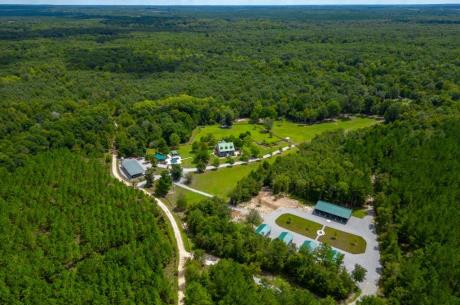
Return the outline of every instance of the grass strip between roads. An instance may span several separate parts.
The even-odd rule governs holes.
[[[317,235],[317,231],[321,229],[323,225],[303,218],[292,214],[283,214],[276,219],[276,223],[280,226],[287,229],[300,234],[308,237],[312,239],[315,239]]]
[[[349,233],[339,230],[328,227],[326,227],[324,231],[325,231],[325,235],[320,237],[319,241],[326,243],[334,247],[345,251],[354,254],[361,254],[365,252],[367,243],[362,237]]]
[[[320,237],[319,236],[319,241],[330,245],[331,246],[353,254],[361,254],[365,252],[367,243],[362,237],[336,229],[329,227],[324,227],[325,235]],[[321,229],[322,225],[313,221],[288,213],[280,216],[275,221],[279,226],[291,231],[313,239],[315,239],[317,235],[317,231]]]

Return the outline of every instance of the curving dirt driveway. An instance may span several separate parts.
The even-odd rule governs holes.
[[[220,164],[217,168],[221,168],[232,167],[255,162],[270,158],[274,156],[278,155],[290,149],[292,149],[297,146],[293,143],[292,145],[283,147],[269,154],[263,155],[262,157],[258,158],[252,158],[247,161],[235,161],[233,164],[227,163]],[[197,172],[197,168],[191,167],[192,168],[186,167],[184,167],[183,170],[184,173],[195,172]],[[211,165],[208,165],[205,170],[208,171],[217,169],[215,168],[217,167]],[[159,168],[168,168],[168,165],[164,164],[157,164],[158,169]]]
[[[140,188],[141,191],[155,199],[156,203],[162,210],[166,216],[172,227],[176,241],[178,252],[179,257],[178,266],[178,305],[184,305],[185,289],[185,263],[187,259],[191,257],[191,254],[185,250],[185,248],[181,233],[178,225],[173,215],[166,205],[161,201],[150,193],[144,189]],[[119,172],[117,162],[117,156],[114,152],[112,155],[112,175],[118,180],[126,185],[131,187],[132,185],[122,177]]]

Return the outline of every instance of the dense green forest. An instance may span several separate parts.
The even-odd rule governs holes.
[[[299,147],[299,152],[278,159],[272,164],[265,163],[238,184],[231,197],[233,205],[246,200],[267,185],[276,193],[289,193],[309,203],[321,198],[358,208],[367,200],[375,205],[383,265],[381,285],[383,300],[367,299],[364,304],[422,305],[459,303],[460,253],[459,237],[460,167],[460,24],[459,5],[427,6],[271,7],[77,7],[0,5],[0,217],[0,304],[114,304],[167,304],[175,302],[175,288],[165,269],[173,263],[174,249],[168,237],[167,226],[149,200],[111,179],[100,160],[112,146],[123,156],[143,155],[146,148],[164,149],[189,140],[193,130],[200,125],[223,123],[245,116],[255,123],[267,118],[309,123],[355,114],[383,116],[386,122],[359,132],[325,134]],[[187,304],[302,304],[332,304],[349,296],[357,288],[340,263],[325,255],[297,252],[281,243],[260,238],[246,225],[229,222],[228,211],[219,202],[206,201],[185,212],[195,246],[227,259],[208,270],[194,261],[188,266]],[[264,270],[286,277],[294,287],[277,290],[255,285],[250,276]],[[241,293],[241,298],[233,300],[234,292]]]
[[[273,286],[270,283],[261,281],[260,285],[256,284],[253,279],[254,273],[253,269],[236,263],[230,260],[221,260],[217,265],[213,266],[206,270],[196,261],[190,262],[187,268],[186,273],[188,285],[185,301],[186,305],[210,305],[214,304],[227,305],[241,304],[254,305],[263,305],[267,304],[280,305],[331,305],[335,304],[334,300],[330,298],[319,300],[306,291],[284,284],[280,287]]]
[[[174,280],[163,271],[168,264],[174,264],[174,248],[168,233],[169,228],[151,201],[139,192],[126,187],[109,176],[105,166],[98,161],[84,159],[62,149],[28,159],[25,165],[13,173],[2,171],[2,182],[0,186],[0,304],[173,304],[176,299]]]
[[[257,170],[241,181],[233,192],[232,199],[234,203],[245,200],[258,192],[263,185],[269,186],[276,192],[287,192],[311,202],[323,198],[353,206],[364,203],[364,197],[373,198],[377,214],[377,222],[381,245],[382,262],[384,266],[382,284],[385,294],[392,304],[457,304],[460,299],[458,284],[460,269],[458,251],[460,247],[459,213],[460,185],[460,116],[457,109],[451,113],[441,114],[419,113],[387,125],[378,125],[365,130],[347,134],[337,132],[320,136],[310,143],[302,146],[298,154],[280,158],[272,165],[265,163]],[[375,181],[373,187],[370,182],[371,172]]]
[[[254,120],[269,117],[281,117],[300,122],[313,122],[342,113],[357,113],[395,116],[408,109],[423,109],[452,104],[460,99],[459,22],[456,6],[415,7],[285,8],[215,8],[141,7],[137,8],[93,7],[2,6],[0,12],[0,165],[11,169],[21,165],[29,154],[57,147],[65,147],[90,154],[97,154],[112,146],[112,139],[123,155],[142,154],[146,147],[157,147],[170,142],[171,134],[176,134],[185,142],[195,125],[220,122],[221,114],[231,112],[234,117],[250,117]],[[201,106],[201,99],[206,99],[210,106]],[[183,94],[189,95],[185,106]],[[155,106],[159,101],[164,107]]]

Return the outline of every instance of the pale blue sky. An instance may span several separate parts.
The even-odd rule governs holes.
[[[337,0],[0,0],[0,4],[66,4],[71,5],[75,4],[96,5],[303,5],[301,4],[310,5],[351,4],[437,4],[460,3],[460,0],[341,0],[343,1]]]

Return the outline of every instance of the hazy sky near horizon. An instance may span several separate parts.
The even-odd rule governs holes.
[[[343,1],[337,0],[0,0],[0,4],[41,4],[70,5],[147,5],[329,5],[333,4],[337,5],[364,4],[432,4],[445,4],[460,3],[460,0],[341,0]]]

